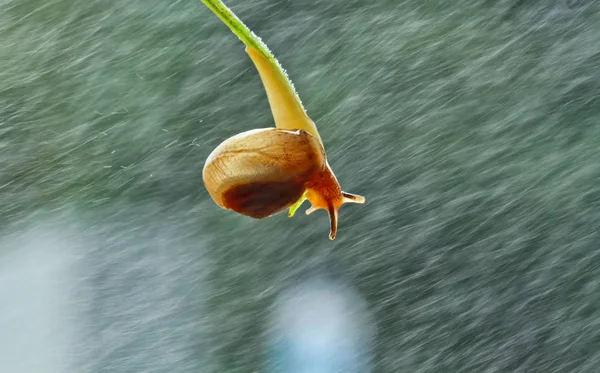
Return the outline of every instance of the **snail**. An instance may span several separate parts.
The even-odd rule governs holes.
[[[291,82],[274,57],[269,53],[264,44],[253,45],[242,38],[246,45],[246,52],[257,69],[266,93],[276,127],[253,129],[233,136],[225,140],[212,151],[205,162],[202,174],[204,184],[210,196],[218,206],[255,219],[261,219],[275,215],[289,208],[288,216],[292,217],[304,201],[308,200],[312,205],[306,212],[307,216],[320,208],[326,210],[330,218],[330,240],[336,239],[338,224],[338,210],[345,203],[365,203],[364,197],[342,191],[339,183],[328,163],[322,140],[313,121],[309,118]],[[230,11],[223,13],[225,6],[217,0],[203,0],[208,6],[218,2],[221,6],[211,9],[225,21],[231,21],[232,16],[238,21],[237,30],[245,26]]]

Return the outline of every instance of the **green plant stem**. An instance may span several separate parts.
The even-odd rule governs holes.
[[[255,34],[220,0],[201,0],[205,5],[217,15],[246,46],[257,50],[267,58],[276,68],[294,93],[303,110],[305,110],[301,100],[296,91],[292,82],[289,78],[286,72],[272,53],[263,41]]]

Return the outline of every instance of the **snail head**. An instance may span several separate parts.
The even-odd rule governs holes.
[[[336,237],[338,224],[338,211],[344,203],[352,203],[361,204],[365,203],[365,197],[342,191],[338,180],[327,163],[323,170],[313,175],[306,183],[306,190],[302,197],[292,206],[290,207],[289,216],[293,216],[295,212],[306,199],[313,205],[305,211],[307,215],[311,214],[317,210],[323,209],[328,212],[330,219],[330,233],[329,237],[332,241]]]

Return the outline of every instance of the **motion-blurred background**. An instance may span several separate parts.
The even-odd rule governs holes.
[[[240,41],[199,0],[181,0],[1,0],[0,5],[0,372],[264,372],[269,313],[281,291],[308,273],[331,274],[360,294],[375,325],[372,372],[599,372],[600,363],[600,4],[596,1],[494,1],[230,0],[225,2],[268,44],[290,75],[326,144],[329,162],[345,190],[366,196],[368,204],[343,206],[337,240],[329,241],[326,212],[288,219],[285,213],[259,222],[216,207],[202,185],[201,169],[208,154],[225,138],[249,129],[272,126],[272,118],[262,84]]]

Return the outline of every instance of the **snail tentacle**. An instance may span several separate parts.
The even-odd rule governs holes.
[[[312,214],[314,212],[320,208],[314,207],[316,206],[311,206],[310,208],[306,210],[305,214],[308,215]]]
[[[337,234],[338,220],[338,209],[336,208],[331,204],[328,207],[328,211],[330,219],[330,233],[329,237],[332,241],[333,240],[335,239]]]
[[[358,195],[342,191],[343,201],[345,203],[365,204],[365,197]]]

